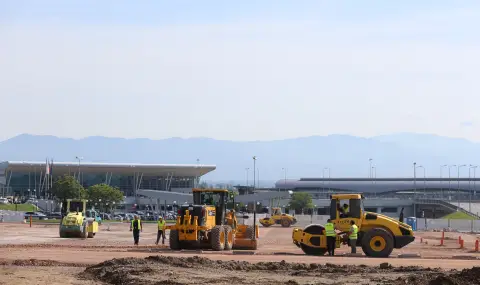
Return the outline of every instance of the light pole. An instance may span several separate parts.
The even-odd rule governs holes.
[[[199,179],[200,175],[199,176],[199,171],[197,170],[195,179],[195,183],[194,183],[195,188],[198,188],[199,183]],[[200,167],[199,166],[200,159],[197,158],[196,161],[196,168]]]
[[[256,170],[255,172],[256,168],[256,163],[257,157],[255,156],[251,157],[253,158],[253,175],[254,175],[253,179],[254,181],[253,186],[253,190],[255,190],[255,188],[256,184],[255,186],[256,180],[255,181],[256,177],[255,179]]]
[[[424,198],[426,195],[426,176],[425,167],[420,165],[415,167],[417,168],[421,168],[423,169],[424,179]]]
[[[416,196],[416,162],[413,163],[414,177],[414,197],[413,201],[414,211],[414,217],[418,216],[417,215],[416,210],[416,200],[415,202]]]
[[[470,164],[469,169],[469,212],[473,211],[471,210],[472,194],[472,190],[470,186],[471,182],[471,178],[470,171],[472,168],[474,171],[474,190],[475,188],[475,183],[476,169],[478,166]]]
[[[248,188],[249,184],[248,186],[249,180],[249,176],[248,178],[249,174],[249,168],[245,168],[246,174],[246,185]]]
[[[372,177],[372,163],[373,159],[371,158],[369,158],[369,178],[371,181]]]
[[[468,166],[465,164],[461,165],[459,165],[457,169],[457,180],[458,184],[457,191],[457,199],[458,209],[460,206],[460,179],[459,181],[460,177],[460,168],[463,167]]]
[[[449,168],[449,201],[451,197],[451,171],[450,171],[452,167],[458,167],[455,165],[450,165]]]
[[[80,184],[82,184],[81,179],[81,173],[80,168],[81,164],[81,160],[83,160],[83,157],[80,157],[76,156],[76,158],[78,161],[78,171],[79,175],[78,180]]]
[[[443,169],[444,167],[448,167],[448,165],[444,164],[446,165],[441,165],[440,168],[440,180],[441,192],[441,196],[442,200],[444,198],[443,187],[443,180],[442,182],[443,174]]]

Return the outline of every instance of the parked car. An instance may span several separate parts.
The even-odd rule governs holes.
[[[48,217],[44,214],[40,212],[25,212],[24,217],[26,219],[30,219],[31,216],[34,219],[44,220],[48,220]]]
[[[62,214],[59,212],[50,212],[48,213],[47,214],[47,218],[50,219],[62,219]]]
[[[0,198],[0,204],[9,204],[9,202],[7,198]]]

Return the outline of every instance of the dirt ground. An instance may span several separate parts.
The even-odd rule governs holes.
[[[348,252],[348,248],[336,249],[336,257],[324,257],[307,256],[291,242],[291,228],[260,228],[259,248],[254,255],[234,252],[189,251],[181,252],[173,252],[168,249],[168,238],[164,246],[155,246],[156,229],[154,224],[145,224],[140,241],[140,246],[134,246],[132,235],[126,223],[106,224],[102,225],[99,233],[92,239],[59,239],[57,225],[37,225],[2,223],[0,227],[0,284],[152,284],[420,284],[480,284],[480,253],[473,251],[475,242],[480,237],[472,234],[446,233],[445,246],[439,246],[441,233],[435,232],[416,232],[417,240],[403,249],[393,251],[391,258],[383,259],[360,257],[346,257],[341,255]],[[421,254],[416,258],[398,258],[397,254]],[[465,249],[459,249],[458,236],[465,240]],[[361,253],[361,247],[356,250]]]

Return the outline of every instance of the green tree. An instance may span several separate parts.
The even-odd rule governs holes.
[[[309,193],[303,192],[296,192],[292,194],[292,195],[290,203],[290,209],[294,209],[295,211],[299,211],[303,212],[304,209],[308,209],[313,208],[312,197]]]
[[[52,188],[52,193],[58,200],[63,201],[67,199],[80,199],[86,197],[86,192],[82,185],[72,176],[66,174],[55,181]]]
[[[96,202],[100,209],[110,210],[114,204],[118,204],[124,200],[124,194],[119,189],[103,183],[101,184],[97,184],[92,186],[88,188],[87,192],[87,196],[90,204],[94,205]]]

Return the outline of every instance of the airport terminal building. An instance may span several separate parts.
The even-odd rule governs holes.
[[[138,189],[147,189],[165,192],[177,192],[182,193],[191,192],[191,189],[197,185],[200,177],[216,169],[215,165],[194,164],[190,165],[170,164],[145,164],[123,163],[103,163],[53,162],[47,166],[47,162],[15,161],[0,162],[0,196],[34,196],[38,198],[49,196],[49,184],[58,177],[67,174],[76,177],[85,188],[95,184],[104,183],[119,188],[127,196],[136,196]]]
[[[314,198],[328,198],[331,193],[362,193],[365,197],[390,198],[409,198],[413,197],[436,198],[449,200],[453,199],[468,200],[471,198],[475,200],[480,200],[480,178],[465,178],[421,178],[379,178],[375,179],[361,178],[302,178],[297,180],[289,179],[278,180],[274,187],[281,190],[291,190],[295,192],[310,192]]]

